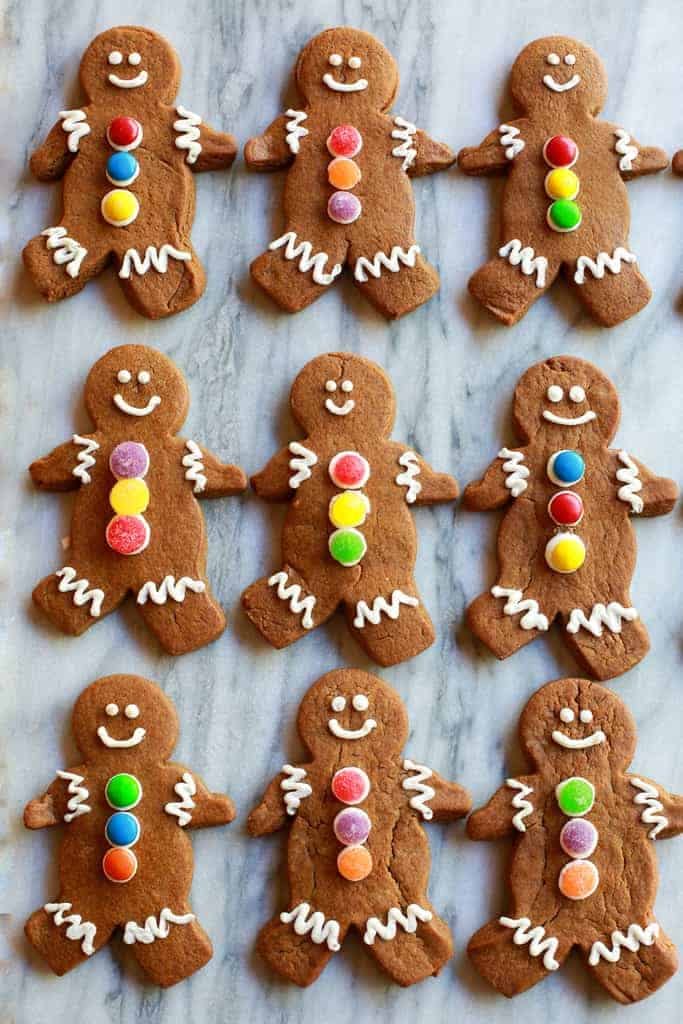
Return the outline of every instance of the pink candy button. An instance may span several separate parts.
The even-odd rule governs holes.
[[[370,467],[368,461],[356,451],[344,451],[335,455],[329,463],[329,474],[334,484],[343,489],[358,489],[365,485],[370,475]]]
[[[125,555],[136,555],[147,547],[150,537],[150,527],[142,515],[116,515],[110,521],[106,530],[106,541],[109,547],[118,554]]]
[[[331,133],[327,140],[327,147],[329,152],[336,157],[354,157],[359,153],[362,147],[362,137],[359,131],[353,125],[345,124],[336,127]]]
[[[368,776],[362,769],[355,767],[347,767],[336,772],[332,780],[331,787],[333,795],[341,802],[348,805],[355,805],[365,801],[370,791],[370,782]]]

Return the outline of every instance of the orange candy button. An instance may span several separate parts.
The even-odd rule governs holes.
[[[331,161],[328,167],[328,181],[334,188],[342,190],[351,190],[358,184],[361,179],[361,172],[357,164],[351,159],[344,157],[338,157]]]
[[[127,848],[113,847],[106,852],[103,858],[102,865],[103,872],[108,880],[117,883],[125,883],[131,880],[136,874],[138,865],[137,858],[133,851]]]
[[[373,865],[372,857],[369,851],[365,846],[357,845],[351,845],[344,848],[337,857],[337,865],[340,875],[347,880],[355,882],[363,880],[371,873]]]
[[[573,900],[581,900],[593,895],[599,883],[599,874],[597,869],[591,861],[585,860],[576,860],[566,865],[561,871],[558,880],[559,889],[563,896]]]

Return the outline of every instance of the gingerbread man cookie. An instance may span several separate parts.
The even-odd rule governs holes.
[[[481,480],[466,487],[464,501],[471,509],[494,509],[512,502],[498,531],[499,578],[494,586],[471,604],[466,615],[471,630],[502,660],[544,633],[558,615],[563,623],[563,639],[591,674],[601,680],[619,675],[638,663],[649,650],[648,634],[630,597],[630,584],[636,561],[636,542],[630,516],[656,516],[671,512],[678,492],[674,481],[656,476],[626,450],[608,448],[620,420],[619,398],[613,385],[595,366],[576,357],[558,356],[533,366],[522,376],[515,390],[513,418],[523,444],[501,449]]]
[[[33,482],[39,489],[62,491],[78,489],[66,551],[67,563],[37,585],[33,599],[61,631],[77,636],[120,605],[128,593],[134,593],[140,613],[168,653],[179,654],[204,646],[222,633],[226,625],[224,613],[210,592],[206,577],[206,538],[204,521],[196,499],[233,495],[246,488],[246,477],[239,467],[224,464],[193,440],[183,440],[174,436],[186,417],[189,401],[188,387],[178,368],[164,354],[142,345],[124,345],[111,350],[92,367],[85,386],[85,403],[96,430],[83,436],[77,434],[29,467]]]
[[[248,828],[255,837],[273,832],[292,822],[288,845],[289,907],[263,927],[258,940],[258,951],[273,970],[300,986],[312,984],[335,951],[339,950],[349,928],[355,928],[377,961],[397,984],[408,986],[438,973],[453,952],[450,930],[426,898],[431,857],[422,822],[455,820],[465,815],[471,806],[468,792],[456,783],[448,782],[430,768],[399,756],[408,734],[407,712],[397,693],[383,680],[361,671],[346,669],[327,673],[308,690],[298,712],[298,732],[313,758],[303,765],[285,765],[249,817]]]
[[[446,169],[455,162],[455,155],[404,118],[387,113],[398,91],[399,77],[394,58],[373,35],[348,27],[325,30],[309,42],[298,57],[295,82],[304,102],[303,110],[289,109],[275,120],[261,136],[250,139],[245,148],[246,165],[255,170],[270,170],[290,166],[284,192],[284,230],[252,264],[250,272],[259,285],[287,312],[297,312],[316,300],[349,264],[356,285],[386,318],[399,318],[433,297],[439,286],[438,272],[424,260],[414,236],[414,204],[410,178]]]
[[[532,696],[520,717],[519,730],[521,744],[534,772],[508,779],[483,808],[473,813],[467,823],[468,835],[476,840],[516,837],[509,869],[510,911],[480,929],[469,942],[468,953],[477,970],[506,997],[521,993],[560,967],[574,946],[578,948],[610,996],[623,1003],[633,1003],[655,992],[677,970],[677,951],[656,920],[653,912],[658,876],[653,840],[669,839],[683,831],[683,796],[672,796],[647,777],[626,773],[636,747],[636,726],[626,706],[610,690],[586,680],[569,678],[548,683]]]
[[[178,718],[173,704],[156,684],[135,675],[114,675],[96,680],[81,694],[73,711],[72,728],[83,762],[61,771],[45,793],[28,804],[23,815],[26,828],[37,829],[65,823],[68,827],[60,849],[59,895],[29,917],[25,929],[28,939],[57,975],[65,974],[103,947],[117,928],[123,929],[123,939],[153,982],[162,986],[174,985],[205,965],[212,956],[212,944],[190,909],[189,895],[193,871],[192,845],[184,830],[231,823],[236,813],[229,797],[209,791],[197,774],[169,759],[178,736]]]
[[[38,179],[49,182],[64,176],[63,214],[57,226],[48,227],[28,243],[23,254],[24,262],[41,294],[52,303],[78,292],[113,259],[126,297],[139,312],[154,319],[177,313],[196,302],[205,288],[205,276],[190,239],[195,206],[194,172],[230,167],[237,151],[234,137],[209,128],[193,111],[173,104],[181,79],[178,56],[165,38],[146,28],[123,26],[101,33],[90,44],[80,64],[80,81],[87,100],[81,109],[64,110],[42,146],[31,157],[31,170]]]
[[[511,71],[510,88],[514,105],[521,115],[491,132],[478,147],[462,149],[458,157],[459,167],[468,175],[508,172],[501,210],[500,246],[497,256],[474,274],[469,283],[470,293],[504,324],[515,324],[562,271],[592,316],[603,326],[613,326],[636,314],[648,303],[652,292],[636,266],[636,256],[629,247],[630,211],[625,181],[666,168],[669,159],[661,149],[641,146],[623,127],[596,119],[607,94],[607,75],[601,60],[588,46],[570,37],[552,36],[531,42],[518,56]]]
[[[379,366],[361,357],[346,353],[330,353],[310,361],[296,377],[289,397],[293,416],[307,433],[304,441],[291,441],[251,481],[257,494],[268,501],[290,501],[282,536],[282,568],[248,587],[241,598],[248,617],[275,648],[285,647],[330,618],[340,604],[344,607],[350,629],[369,655],[380,665],[391,665],[414,656],[434,643],[433,625],[418,596],[412,570],[418,550],[410,506],[455,500],[458,483],[449,475],[435,472],[416,452],[388,438],[396,412],[392,384]]]

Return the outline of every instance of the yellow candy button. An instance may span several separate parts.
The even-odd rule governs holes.
[[[558,533],[546,544],[545,557],[550,568],[559,573],[567,574],[575,572],[583,565],[586,555],[585,544],[578,535],[570,533]]]
[[[136,196],[127,189],[115,189],[108,192],[103,198],[101,204],[101,212],[104,219],[111,225],[121,227],[129,225],[137,218],[139,211],[139,202]]]
[[[334,496],[331,500],[329,506],[329,517],[334,526],[339,528],[360,526],[365,520],[370,510],[370,504],[366,495],[357,491],[348,491]]]
[[[553,199],[563,199],[572,200],[578,195],[580,187],[579,179],[575,172],[567,168],[555,168],[548,173],[545,180],[545,189],[549,197]]]
[[[119,479],[110,492],[110,503],[116,514],[121,515],[138,515],[144,513],[149,503],[149,490],[145,481],[139,478]]]
[[[331,161],[328,167],[328,181],[334,188],[344,190],[351,190],[358,184],[361,179],[361,172],[357,164],[351,159],[344,157],[338,157]]]

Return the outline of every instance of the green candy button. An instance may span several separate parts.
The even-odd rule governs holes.
[[[582,777],[572,777],[561,782],[556,788],[556,798],[559,806],[563,813],[570,817],[577,817],[585,815],[592,809],[595,798],[595,788],[589,781]]]
[[[551,204],[548,210],[547,216],[550,227],[559,232],[570,232],[578,228],[582,220],[582,216],[580,208],[577,203],[572,200],[564,199],[559,199]]]
[[[329,537],[329,551],[333,558],[343,566],[348,567],[355,565],[363,558],[367,549],[365,538],[361,532],[354,528],[347,528],[334,531]]]
[[[142,788],[138,779],[133,775],[126,773],[119,773],[110,778],[106,785],[105,794],[106,799],[110,806],[119,810],[125,810],[137,806],[142,796]]]

